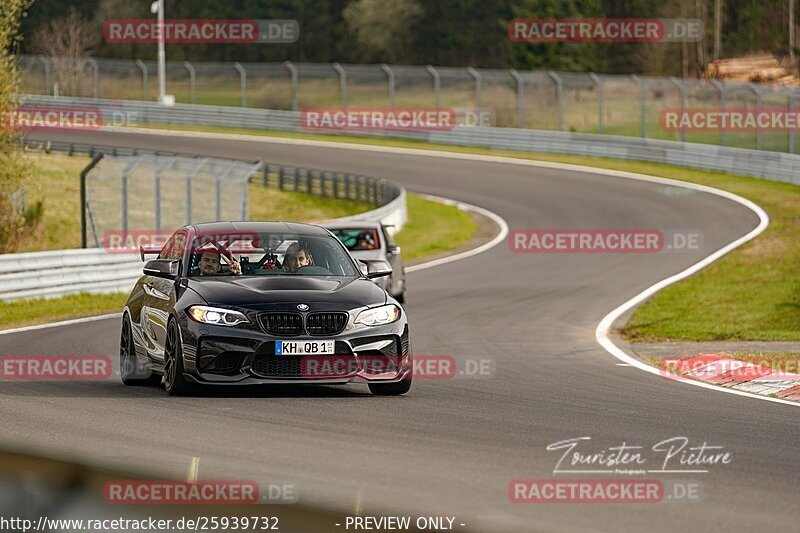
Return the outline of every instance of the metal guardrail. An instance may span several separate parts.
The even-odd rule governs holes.
[[[681,109],[783,109],[791,113],[800,94],[795,87],[780,84],[578,72],[536,71],[412,65],[269,62],[205,62],[167,61],[165,75],[168,91],[181,103],[208,103],[265,109],[299,110],[318,107],[455,108],[459,114],[488,114],[494,122],[484,125],[634,136],[796,152],[794,131],[775,132],[759,128],[752,132],[723,131],[715,133],[666,130],[661,121],[663,111]],[[155,101],[155,83],[148,83],[157,70],[152,60],[97,58],[68,59],[52,57],[23,55],[18,57],[25,92],[36,94]]]
[[[142,274],[142,263],[137,253],[109,253],[105,248],[93,248],[10,254],[0,254],[0,302],[34,298],[48,298],[80,293],[108,293],[129,291]],[[264,164],[259,177],[261,185],[326,197],[349,198],[379,205],[376,209],[336,220],[356,221],[360,220],[379,221],[392,226],[392,232],[402,228],[407,219],[406,193],[404,188],[382,179],[301,168]],[[27,142],[27,146],[32,149],[60,150],[69,153],[87,153],[95,156],[111,148],[92,145],[78,145],[66,143],[49,143]],[[114,149],[116,155],[155,155],[151,152],[127,149]],[[182,157],[161,152],[159,156]]]
[[[416,140],[436,144],[458,145],[527,152],[538,152],[614,158],[667,164],[702,170],[710,170],[800,184],[800,156],[781,152],[620,136],[511,128],[481,127],[457,127],[448,131],[346,130],[334,131],[330,130],[316,131],[321,133]],[[132,113],[140,125],[196,125],[307,133],[315,131],[302,127],[299,112],[183,104],[167,107],[154,103],[131,101],[24,96],[27,105],[55,107],[95,106],[105,114],[116,112]]]

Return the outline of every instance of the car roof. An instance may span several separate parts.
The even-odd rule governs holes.
[[[252,221],[220,221],[218,222],[201,223],[189,225],[197,232],[211,234],[228,234],[240,232],[265,233],[295,233],[301,235],[308,235],[329,236],[329,232],[324,228],[316,225],[301,223],[276,221],[272,222]]]
[[[380,229],[382,225],[377,221],[354,221],[350,222],[344,221],[334,221],[320,224],[324,227],[330,229]]]

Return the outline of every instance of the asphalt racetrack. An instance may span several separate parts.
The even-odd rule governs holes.
[[[194,457],[199,457],[200,479],[288,480],[299,487],[302,503],[370,515],[400,514],[454,516],[471,531],[793,531],[800,521],[798,443],[800,424],[795,407],[688,386],[621,365],[595,341],[595,327],[608,312],[652,284],[687,267],[753,229],[759,223],[755,213],[727,199],[701,192],[678,194],[664,185],[596,174],[519,165],[322,146],[113,132],[91,133],[37,133],[40,138],[225,156],[389,178],[412,191],[444,196],[489,209],[504,218],[511,229],[580,228],[648,228],[702,231],[703,249],[685,253],[627,254],[514,254],[504,242],[476,256],[409,274],[408,312],[415,355],[452,355],[457,361],[491,359],[493,376],[416,381],[407,397],[373,398],[364,387],[226,391],[193,398],[169,398],[159,388],[127,388],[115,381],[68,383],[4,383],[0,391],[0,417],[14,422],[0,434],[0,446],[183,479]],[[508,483],[519,478],[551,479],[562,452],[545,450],[549,444],[577,437],[591,437],[580,449],[587,453],[621,445],[650,447],[666,439],[684,436],[693,446],[716,445],[730,453],[731,463],[707,466],[708,473],[654,474],[649,478],[702,482],[702,500],[694,503],[612,504],[549,504],[511,503]],[[120,323],[113,319],[0,336],[0,354],[90,354],[117,357]],[[668,467],[687,469],[676,455]]]

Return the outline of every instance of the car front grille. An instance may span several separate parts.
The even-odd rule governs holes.
[[[341,332],[346,326],[348,319],[348,313],[312,313],[306,316],[306,327],[308,334],[314,336],[335,335]]]
[[[263,313],[260,318],[262,325],[268,334],[278,336],[294,336],[301,335],[303,331],[303,320],[302,315],[296,313]]]
[[[336,355],[274,355],[275,343],[270,341],[264,344],[257,352],[251,365],[251,372],[259,377],[272,378],[291,378],[328,379],[346,376],[354,373],[357,367],[354,354],[346,343],[341,341],[336,341],[335,346]]]
[[[301,356],[289,356],[285,357],[273,356],[264,356],[256,359],[253,363],[251,368],[254,373],[267,377],[301,377]]]

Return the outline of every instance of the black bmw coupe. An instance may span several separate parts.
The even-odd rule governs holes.
[[[408,392],[412,383],[412,356],[408,325],[403,307],[371,279],[392,274],[391,266],[384,261],[356,261],[333,234],[321,227],[306,224],[275,222],[218,222],[185,226],[173,234],[156,258],[144,263],[144,275],[138,280],[127,301],[123,312],[120,351],[121,379],[127,385],[162,382],[169,395],[188,394],[199,386],[293,383],[332,384],[365,383],[374,395],[398,395]]]

